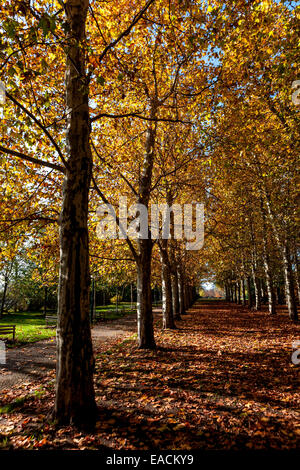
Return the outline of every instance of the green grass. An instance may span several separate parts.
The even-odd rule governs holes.
[[[116,304],[111,304],[103,306],[100,306],[96,307],[96,321],[97,319],[97,314],[101,313],[104,314],[104,319],[107,320],[113,320],[121,318],[128,314],[131,308],[131,304],[126,302],[120,302],[118,305],[118,312],[116,309]]]
[[[0,319],[0,325],[16,325],[15,343],[12,340],[12,334],[4,335],[0,335],[0,340],[7,339],[7,347],[15,347],[23,344],[30,343],[50,338],[55,337],[56,333],[55,325],[46,325],[42,312],[19,312],[17,313],[7,313],[3,315],[2,319]],[[97,307],[95,312],[101,313],[99,312],[105,313],[105,320],[114,320],[123,317],[130,309],[130,303],[122,302],[119,305],[119,309],[127,309],[125,311],[119,310],[117,313],[115,304],[111,304]]]
[[[16,325],[15,343],[12,342],[12,334],[6,335],[0,335],[0,339],[6,338],[9,340],[7,344],[8,347],[15,346],[20,346],[21,344],[34,342],[54,337],[56,335],[56,331],[55,327],[46,327],[45,320],[43,316],[40,312],[21,312],[19,313],[8,313],[3,315],[2,319],[0,319],[0,325]]]
[[[97,306],[96,309],[97,311],[112,310],[116,309],[116,304],[110,304],[102,306]],[[118,308],[122,308],[129,309],[131,308],[131,306],[130,302],[119,302],[118,307]]]
[[[23,344],[30,343],[50,338],[55,337],[56,333],[55,325],[46,325],[42,312],[19,312],[17,313],[5,313],[0,321],[0,325],[16,325],[15,343],[12,340],[12,334],[4,335],[0,335],[0,340],[7,339],[7,347],[15,347]],[[119,310],[116,312],[116,305],[112,304],[96,307],[96,321],[97,319],[97,313],[104,313],[105,320],[113,320],[121,318],[128,314],[132,305],[127,302],[120,302],[118,306]]]

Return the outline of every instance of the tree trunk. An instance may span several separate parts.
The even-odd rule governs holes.
[[[225,298],[225,300],[228,301],[229,299],[229,291],[228,286],[226,281],[224,284]]]
[[[130,286],[130,298],[131,310],[133,310],[133,283],[131,283]]]
[[[245,283],[244,278],[240,280],[241,297],[241,301],[244,306],[246,303],[245,285]]]
[[[249,309],[251,309],[253,305],[253,300],[251,288],[251,279],[248,275],[247,280],[247,284],[248,300],[248,305]]]
[[[240,283],[241,282],[237,281],[237,303],[240,304],[241,304],[241,294]]]
[[[298,255],[296,243],[294,242],[293,250],[295,267],[295,282],[297,290],[298,296],[298,302],[300,306],[300,271]]]
[[[237,303],[237,286],[235,282],[234,284],[233,291],[234,299],[234,303]]]
[[[8,286],[8,276],[5,274],[3,290],[2,298],[1,302],[0,319],[3,317],[5,303],[7,290]]]
[[[151,290],[151,260],[153,244],[151,238],[143,239],[138,239],[138,241],[137,271],[138,275],[137,284],[137,310],[138,332],[138,346],[142,349],[155,349],[156,347],[154,336],[153,321]],[[151,100],[150,105],[150,116],[153,121],[151,120],[147,129],[145,148],[145,154],[140,178],[139,191],[137,202],[143,205],[148,209],[152,182],[152,175],[154,159],[154,151],[157,125],[155,121],[158,103],[157,100]]]
[[[184,305],[185,303],[184,308],[185,312],[189,309],[190,305],[189,299],[188,286],[186,282],[184,282]]]
[[[176,268],[175,268],[171,276],[172,290],[173,313],[175,321],[176,320],[181,320],[180,311],[179,299],[178,280],[178,276]]]
[[[261,306],[260,292],[259,287],[258,279],[256,276],[256,271],[255,266],[253,261],[251,266],[252,272],[252,279],[254,287],[255,295],[255,307],[254,305],[255,310],[259,310]]]
[[[47,286],[44,286],[44,305],[43,312],[44,318],[46,317],[47,309]]]
[[[166,248],[162,248],[164,249],[160,249],[161,258],[162,278],[162,305],[163,325],[163,329],[176,329],[173,316],[172,293],[171,274],[168,257],[168,253],[166,252]],[[161,243],[168,241],[166,240],[162,240]]]
[[[232,285],[230,280],[229,289],[229,298],[230,302],[233,302],[234,299],[233,294],[233,290]]]
[[[297,308],[294,289],[294,283],[292,270],[291,263],[289,248],[287,239],[285,240],[282,251],[283,263],[283,267],[285,283],[285,289],[286,301],[288,308],[289,315],[290,319],[294,321],[298,321],[298,317]]]
[[[142,349],[155,349],[156,346],[154,336],[151,291],[151,264],[152,244],[152,240],[139,240],[139,260],[137,264],[137,312],[138,334],[138,347]]]
[[[283,305],[284,303],[284,299],[283,288],[282,290],[281,286],[277,286],[276,291],[277,302],[279,305]]]
[[[88,0],[66,0],[65,7],[69,29],[67,67],[66,73],[67,139],[68,164],[63,187],[63,199],[60,220],[60,270],[58,296],[57,357],[56,390],[54,416],[59,423],[74,424],[83,427],[94,425],[96,417],[96,408],[93,383],[94,362],[89,317],[89,290],[90,284],[88,228],[88,197],[92,168],[92,156],[89,142],[90,130],[88,99],[88,82],[86,78],[84,50],[86,16],[88,7]]]
[[[265,236],[263,233],[263,260],[265,275],[266,286],[267,290],[268,302],[268,309],[270,314],[272,315],[276,314],[276,300],[273,286],[273,282],[272,275],[270,267],[270,261],[267,249],[267,245]]]
[[[289,227],[285,226],[284,237],[282,241],[281,232],[277,225],[276,221],[271,204],[271,200],[270,195],[266,187],[264,187],[264,194],[265,196],[267,209],[271,223],[271,224],[277,245],[281,253],[283,265],[285,288],[286,302],[288,307],[288,311],[290,319],[294,321],[298,321],[297,306],[295,300],[293,277],[291,266],[291,262],[290,257],[288,241],[288,228]]]
[[[184,282],[182,270],[180,268],[177,270],[178,276],[178,284],[179,302],[179,309],[180,315],[184,315],[186,313],[185,310],[184,288]]]
[[[118,301],[118,297],[119,291],[117,286],[116,289],[116,311],[118,314],[118,305],[119,305]]]

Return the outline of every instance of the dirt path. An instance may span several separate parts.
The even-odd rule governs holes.
[[[46,375],[49,370],[54,370],[56,362],[56,340],[53,338],[46,340],[32,343],[13,349],[7,349],[6,354],[6,365],[0,364],[0,390],[7,389],[15,385],[32,381],[37,380]],[[92,336],[94,348],[98,345],[106,341],[120,337],[126,337],[132,335],[136,330],[136,315],[133,314],[120,319],[95,325],[92,329]]]

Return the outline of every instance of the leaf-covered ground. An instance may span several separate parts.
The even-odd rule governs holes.
[[[58,428],[46,418],[52,409],[54,396],[54,370],[40,382],[28,382],[6,391],[1,401],[0,434],[3,448],[82,449],[97,449],[105,447],[117,449],[295,449],[300,446],[299,394],[299,367],[291,362],[292,342],[300,339],[300,326],[291,323],[284,312],[273,318],[269,317],[265,312],[253,313],[244,308],[233,306],[221,301],[209,302],[202,301],[194,306],[177,324],[178,330],[160,331],[161,316],[156,317],[156,337],[158,348],[155,352],[137,350],[135,339],[123,341],[119,339],[104,343],[96,352],[96,366],[95,383],[99,415],[95,432],[91,434],[82,433],[70,427]]]

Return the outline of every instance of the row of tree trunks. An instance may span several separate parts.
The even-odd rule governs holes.
[[[175,329],[176,327],[174,320],[173,302],[172,295],[172,284],[171,273],[170,262],[168,254],[168,239],[162,239],[159,245],[160,249],[161,268],[162,280],[162,305],[163,325],[163,329]]]
[[[281,256],[283,269],[285,289],[285,297],[288,310],[289,316],[292,321],[298,321],[298,316],[294,284],[294,274],[292,268],[290,249],[289,228],[287,224],[284,226],[284,230],[281,230],[273,211],[271,197],[265,185],[262,189],[262,199],[265,203],[262,202],[261,207],[261,211],[265,218],[268,216],[275,240],[276,240],[278,250]]]
[[[230,280],[225,283],[225,296],[226,300],[234,303],[246,305],[251,309],[260,310],[263,299],[267,299],[268,309],[269,313],[272,315],[276,314],[276,303],[283,305],[284,301],[280,287],[275,291],[270,265],[270,261],[267,253],[265,250],[263,254],[264,271],[265,275],[264,279],[260,279],[255,274],[255,272],[252,268],[252,275],[246,278],[235,281]],[[291,265],[291,259],[286,251],[284,254],[284,268],[283,272],[284,276],[285,298],[289,313],[295,309],[297,312],[297,306],[295,292],[295,286],[298,292],[297,282],[294,286],[293,271]],[[290,317],[293,321],[295,316]]]

